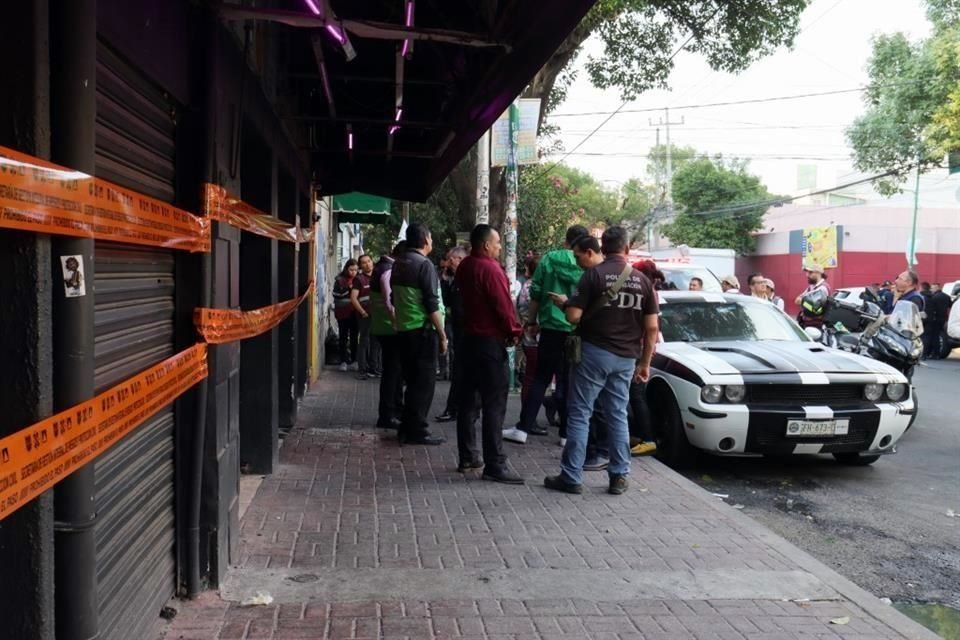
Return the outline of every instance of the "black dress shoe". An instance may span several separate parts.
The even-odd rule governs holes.
[[[532,426],[532,427],[525,429],[518,427],[530,435],[539,436],[544,436],[548,434],[548,430],[544,427],[537,425]]]
[[[457,472],[461,473],[465,473],[472,470],[481,469],[485,466],[483,462],[470,461],[468,462],[461,462],[457,468]]]
[[[549,476],[544,478],[544,486],[549,489],[574,494],[583,494],[583,486],[580,484],[575,484],[569,483],[562,479],[562,477],[558,475],[559,476]]]
[[[377,428],[382,429],[395,430],[399,430],[401,424],[400,420],[392,419],[385,422],[378,421]]]
[[[444,411],[444,413],[434,417],[435,422],[440,423],[450,422],[455,421],[457,417],[456,413],[452,413],[449,411]]]
[[[484,480],[515,485],[524,484],[525,480],[510,468],[493,469],[485,468],[481,478]]]

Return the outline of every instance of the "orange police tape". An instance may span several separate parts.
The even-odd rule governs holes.
[[[0,228],[4,228],[80,237],[85,237],[196,252],[210,252],[209,221],[165,203],[80,172],[70,170],[0,146]]]
[[[212,344],[220,344],[250,338],[266,332],[283,322],[315,289],[312,281],[305,292],[297,298],[263,308],[247,311],[206,308],[197,308],[194,312],[194,322],[199,333],[206,342]]]
[[[51,487],[77,469],[89,463],[162,408],[207,376],[207,345],[201,343],[193,346],[134,376],[89,400],[48,418],[32,426],[0,439],[0,521]]]
[[[313,232],[294,226],[290,226],[274,217],[264,213],[230,194],[223,187],[207,183],[204,187],[204,213],[209,219],[227,223],[245,231],[286,242],[305,243],[312,241]]]

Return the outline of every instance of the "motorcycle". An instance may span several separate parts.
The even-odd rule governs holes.
[[[908,301],[899,301],[889,315],[884,314],[877,305],[867,301],[860,303],[843,301],[828,297],[820,290],[806,295],[801,303],[807,314],[823,316],[823,330],[807,331],[809,335],[827,346],[862,355],[889,365],[904,374],[910,384],[915,409],[918,405],[916,390],[912,378],[923,351],[922,339],[923,325],[920,312],[916,305]],[[916,411],[910,421],[911,427],[916,418]]]

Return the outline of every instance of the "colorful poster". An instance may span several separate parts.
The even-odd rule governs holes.
[[[825,269],[836,268],[838,264],[838,239],[836,226],[804,228],[802,232],[802,263],[804,268],[815,264]]]
[[[540,99],[521,99],[518,101],[519,113],[514,115],[515,121],[511,122],[511,108],[507,109],[494,124],[492,128],[492,135],[491,166],[507,166],[509,161],[511,135],[513,139],[516,165],[536,164],[539,160],[537,146],[537,126],[539,121]]]

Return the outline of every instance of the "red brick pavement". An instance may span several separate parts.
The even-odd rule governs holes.
[[[398,446],[392,434],[375,431],[376,386],[329,371],[304,400],[299,424],[282,444],[280,470],[264,481],[242,521],[240,550],[232,571],[254,585],[262,574],[264,584],[284,585],[275,605],[246,607],[212,593],[180,605],[180,614],[165,631],[166,640],[417,639],[507,640],[567,638],[607,640],[758,640],[832,638],[905,638],[836,593],[822,600],[794,601],[777,598],[639,597],[625,588],[621,599],[614,581],[649,575],[686,575],[725,571],[798,572],[797,564],[765,541],[768,534],[735,513],[728,517],[696,500],[661,465],[647,460],[635,461],[629,493],[618,498],[604,494],[606,474],[588,474],[583,497],[549,492],[541,486],[543,476],[557,470],[557,438],[532,438],[526,446],[508,446],[512,465],[529,480],[527,486],[504,486],[457,473],[453,425],[444,429],[450,441],[442,447]],[[392,592],[386,583],[422,575],[477,581],[495,597],[477,597],[473,584],[438,591],[425,598],[420,593]],[[552,584],[550,598],[531,593],[521,579],[546,572],[587,577],[568,584]],[[351,575],[372,577],[371,597],[359,597],[350,587]],[[343,588],[311,589],[310,580],[343,579]],[[439,385],[435,407],[442,407],[447,387]],[[515,419],[517,399],[510,399]],[[848,624],[830,623],[848,617]]]

